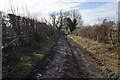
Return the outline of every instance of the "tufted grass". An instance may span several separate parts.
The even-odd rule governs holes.
[[[99,68],[103,71],[103,75],[106,75],[107,79],[108,77],[110,78],[114,78],[118,77],[118,58],[119,58],[118,54],[117,49],[116,49],[112,46],[114,45],[108,44],[107,45],[103,43],[99,43],[98,41],[90,40],[92,39],[87,39],[83,37],[79,36],[76,36],[71,34],[67,36],[70,38],[75,42],[81,47],[88,52],[88,54],[92,57],[90,58],[94,59],[96,65],[97,63],[98,68]]]

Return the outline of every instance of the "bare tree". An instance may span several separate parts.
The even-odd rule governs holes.
[[[14,9],[12,3],[11,5],[11,0],[9,0],[10,12],[11,10],[12,14],[16,14],[15,9],[15,7]]]
[[[64,18],[62,10],[60,10],[60,12],[58,14],[58,20],[59,24],[58,29],[60,30],[63,26],[63,22]]]
[[[66,27],[68,26],[69,28],[71,28],[71,31],[73,31],[76,28],[77,25],[82,25],[82,18],[81,18],[81,14],[79,13],[79,11],[76,10],[66,11],[66,12],[64,12],[61,10],[59,12],[54,12],[50,14],[50,17],[52,21],[52,26],[53,26],[60,30],[63,26],[65,27],[65,25],[67,25]],[[73,24],[71,25],[71,23]],[[68,20],[69,19],[69,20]],[[69,25],[69,26],[68,25]],[[74,27],[74,28],[73,28]]]
[[[50,17],[52,21],[52,26],[55,27],[60,30],[62,28],[63,24],[63,20],[64,18],[62,10],[58,11],[60,12],[54,12],[50,14]]]
[[[54,28],[56,24],[56,20],[57,16],[56,12],[54,12],[50,14],[50,18],[52,21],[52,25]]]

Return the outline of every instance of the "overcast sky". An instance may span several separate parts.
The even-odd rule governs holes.
[[[76,9],[81,13],[82,17],[83,20],[85,25],[92,25],[98,23],[98,19],[99,21],[104,19],[105,18],[109,19],[110,20],[116,21],[117,19],[118,9],[117,11],[118,7],[118,0],[0,0],[0,11],[3,11],[8,13],[9,11],[10,13],[10,3],[15,10],[16,8],[16,11],[19,12],[15,14],[21,15],[30,13],[31,16],[36,16],[37,18],[41,18],[41,16],[46,18],[46,19],[50,18],[48,17],[49,13],[50,13],[54,11],[58,11],[61,10],[65,11],[69,10]]]

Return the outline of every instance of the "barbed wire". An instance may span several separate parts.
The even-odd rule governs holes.
[[[14,42],[20,38],[16,38],[16,39],[12,41],[4,46],[3,45],[0,49],[2,49],[6,47]]]
[[[28,34],[30,35],[21,35],[9,37],[3,38],[3,40],[6,39],[4,40],[9,39],[17,38],[13,40],[7,44],[1,47],[0,50],[1,50],[9,45],[10,45],[19,39],[19,38],[27,36],[31,36],[33,34]]]
[[[14,36],[10,37],[2,38],[2,40],[11,39],[16,38],[20,37],[18,38],[25,36],[31,36],[33,34],[29,34],[27,35],[22,35]]]

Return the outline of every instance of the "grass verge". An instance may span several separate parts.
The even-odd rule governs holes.
[[[97,41],[92,40],[84,38],[84,37],[77,36],[70,34],[72,35],[68,35],[69,39],[70,38],[75,42],[81,47],[88,52],[89,56],[93,59],[94,59],[95,63],[100,70],[101,70],[103,75],[105,75],[105,77],[110,78],[118,78],[118,74],[119,76],[118,71],[118,54],[117,49],[115,49],[113,45],[109,44],[107,45],[103,43],[100,43]]]
[[[48,39],[44,41],[46,43],[37,42],[34,44],[34,42],[32,47],[28,47],[26,48],[22,51],[19,50],[19,52],[12,53],[11,52],[9,56],[8,54],[6,58],[4,55],[5,59],[4,61],[3,59],[3,79],[13,79],[11,80],[21,79],[25,78],[32,70],[40,60],[42,60],[43,57],[47,54],[48,54],[52,47],[56,42],[57,38],[58,40],[59,35],[56,35],[56,37],[53,37],[51,34]],[[37,45],[35,44],[37,43]]]

